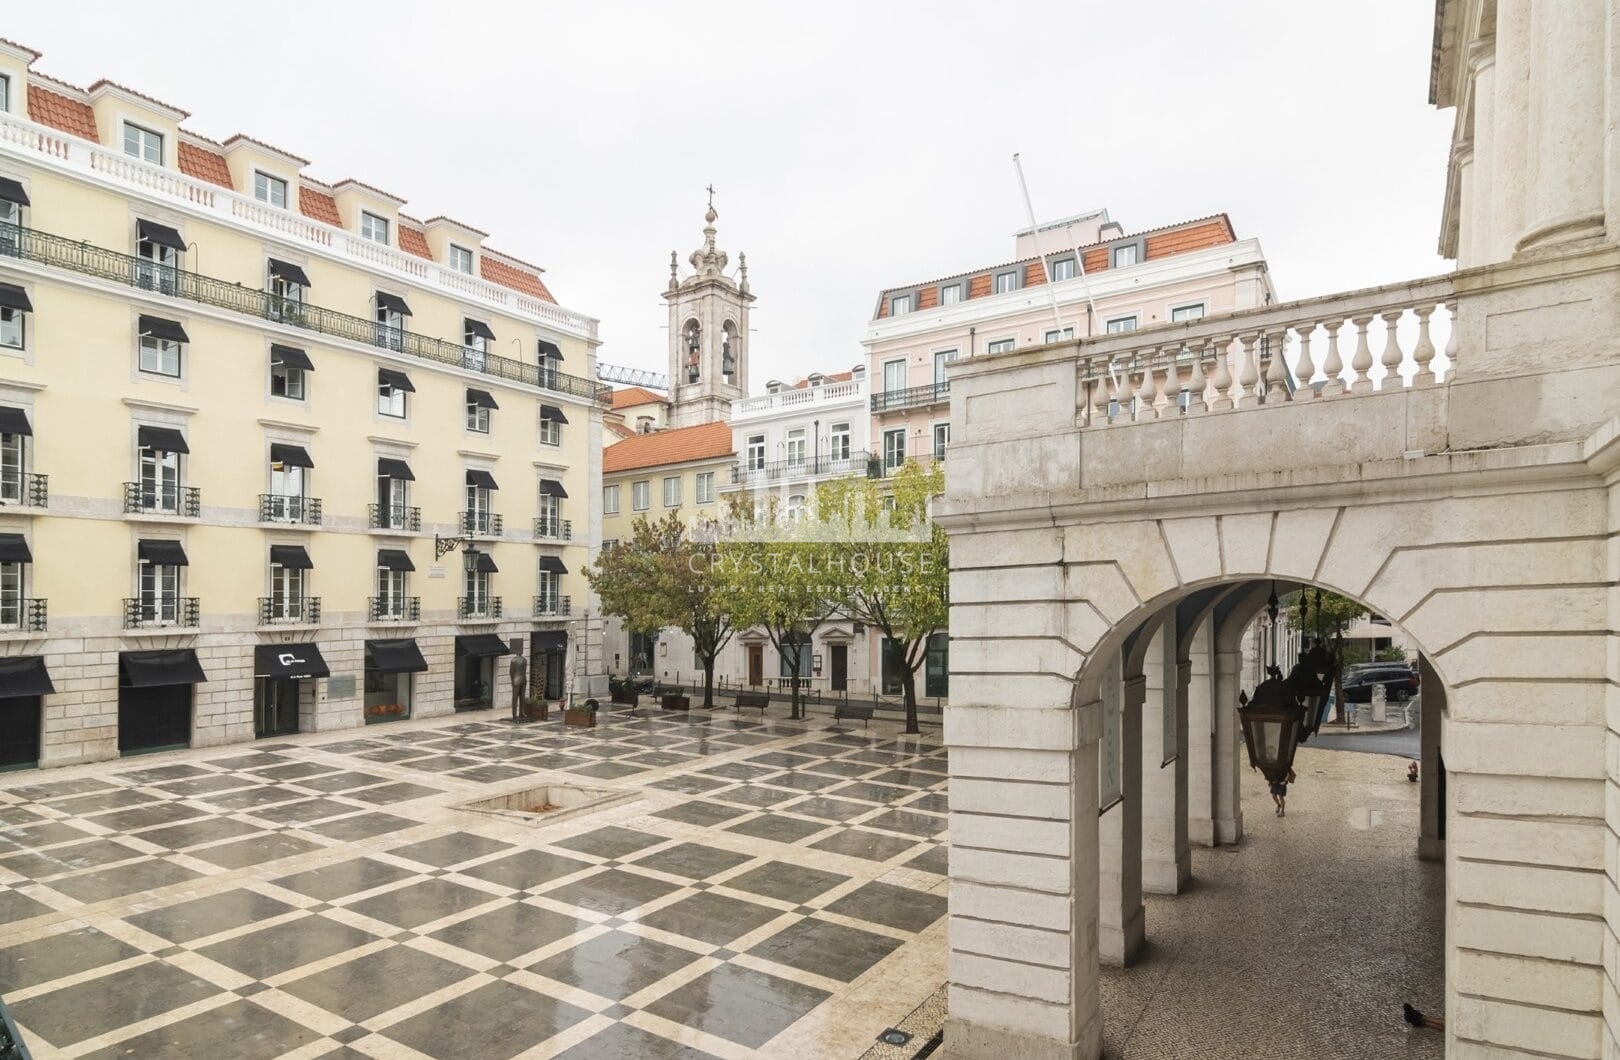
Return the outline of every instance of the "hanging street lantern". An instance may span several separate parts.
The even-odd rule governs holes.
[[[1299,739],[1302,744],[1317,732],[1324,718],[1332,691],[1332,678],[1336,668],[1336,659],[1317,640],[1299,659],[1286,680],[1290,690],[1302,707],[1302,730]]]
[[[1300,704],[1284,679],[1273,675],[1258,686],[1252,699],[1239,694],[1239,716],[1243,729],[1251,766],[1258,769],[1273,783],[1285,783],[1292,766],[1304,720]]]

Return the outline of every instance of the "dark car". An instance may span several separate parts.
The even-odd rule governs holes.
[[[1417,675],[1411,667],[1397,664],[1359,669],[1345,676],[1341,685],[1346,702],[1363,703],[1371,701],[1374,687],[1381,684],[1385,687],[1386,697],[1389,701],[1403,702],[1417,695],[1419,684]]]

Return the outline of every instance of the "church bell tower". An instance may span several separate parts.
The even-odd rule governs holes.
[[[748,287],[746,256],[741,253],[735,279],[724,274],[729,255],[716,247],[716,219],[711,190],[702,246],[688,257],[693,272],[682,278],[676,252],[671,253],[669,282],[664,297],[669,306],[669,371],[672,427],[681,427],[729,419],[731,402],[747,394],[748,312],[754,298]]]

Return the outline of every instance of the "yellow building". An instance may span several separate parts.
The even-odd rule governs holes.
[[[402,199],[352,179],[323,185],[305,174],[305,160],[241,135],[217,144],[182,129],[186,113],[104,80],[83,91],[34,72],[35,52],[0,42],[0,766],[63,764],[176,745],[207,745],[508,703],[507,645],[531,658],[531,690],[553,697],[602,685],[600,627],[588,619],[583,568],[600,533],[589,504],[599,491],[604,388],[595,381],[596,320],[557,305],[535,267],[484,246],[485,233],[443,216],[422,223],[401,212]]]

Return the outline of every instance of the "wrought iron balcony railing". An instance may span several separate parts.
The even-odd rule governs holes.
[[[421,523],[420,508],[401,505],[385,505],[373,503],[368,508],[370,528],[414,532],[420,532]]]
[[[898,409],[921,407],[948,401],[950,390],[949,382],[943,381],[899,390],[888,390],[871,394],[871,407],[873,412],[880,412]]]
[[[544,516],[534,519],[534,536],[540,539],[569,541],[572,537],[572,527],[571,520]]]
[[[318,624],[321,620],[321,598],[317,596],[296,596],[292,597],[259,597],[259,625],[286,624]]]
[[[481,511],[465,510],[461,512],[460,525],[462,535],[478,537],[498,537],[503,534],[504,526],[502,515]]]
[[[0,596],[0,632],[44,632],[47,626],[47,601],[42,598]]]
[[[171,486],[164,485],[152,486],[137,482],[125,482],[124,487],[124,513],[129,514],[163,514],[196,519],[200,514],[200,490],[195,487]]]
[[[571,613],[571,597],[564,595],[543,595],[534,597],[533,604],[533,614],[537,617],[568,617]]]
[[[776,482],[817,477],[867,473],[871,454],[865,451],[854,451],[845,456],[822,455],[795,460],[785,460],[749,465],[745,461],[734,464],[731,469],[731,484],[736,485],[752,482]]]
[[[322,522],[322,504],[320,499],[294,495],[261,494],[259,498],[259,518],[261,522],[287,523],[319,526]]]
[[[341,313],[289,299],[273,293],[206,276],[27,227],[7,226],[7,238],[0,240],[0,255],[32,261],[131,286],[364,344],[381,346],[407,355],[602,403],[610,401],[611,386],[494,354],[482,354],[459,344],[380,325],[376,320]]]
[[[457,619],[499,619],[503,616],[502,598],[498,596],[466,597],[458,597]]]
[[[46,508],[48,504],[48,475],[7,469],[0,471],[0,505],[19,505],[29,507]]]
[[[385,596],[385,597],[369,597],[369,620],[373,622],[418,622],[420,617],[420,597]]]
[[[162,627],[194,628],[199,625],[198,597],[163,597],[124,598],[124,627],[128,629]]]

